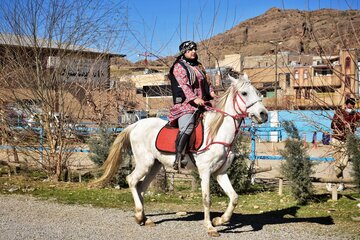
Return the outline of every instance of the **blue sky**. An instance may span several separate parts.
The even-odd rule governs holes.
[[[119,50],[121,53],[126,54],[131,61],[137,61],[143,59],[138,55],[147,51],[161,57],[176,54],[179,45],[182,41],[191,39],[197,41],[203,40],[211,37],[230,29],[243,21],[260,15],[273,7],[284,9],[315,10],[322,8],[329,8],[345,10],[352,9],[359,9],[360,0],[126,0],[129,17],[129,32],[131,37],[123,49]]]

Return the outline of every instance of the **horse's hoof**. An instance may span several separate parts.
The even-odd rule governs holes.
[[[156,225],[152,220],[148,218],[148,220],[147,218],[144,224],[145,226],[154,227]]]
[[[219,226],[223,224],[222,221],[221,217],[215,217],[214,219],[213,217],[212,224],[215,226]]]
[[[218,237],[221,235],[217,232],[218,231],[214,229],[212,230],[208,230],[208,235],[211,237]]]
[[[139,214],[135,214],[134,218],[135,218],[136,223],[141,226],[144,225],[145,225],[146,220],[144,216],[145,215]]]
[[[220,217],[215,217],[212,221],[213,226],[221,226],[225,225],[229,223],[229,221],[222,221],[224,220]]]
[[[144,221],[143,220],[136,217],[134,217],[137,224],[139,225],[143,225],[144,223]]]

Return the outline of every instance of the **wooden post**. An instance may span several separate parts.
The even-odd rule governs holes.
[[[272,170],[272,166],[267,166],[269,167],[261,167],[263,168],[259,167],[255,167],[255,169],[254,173],[258,173],[267,172]]]
[[[318,182],[327,183],[331,183],[332,200],[335,201],[339,200],[338,199],[338,188],[337,183],[354,183],[354,179],[349,178],[345,179],[327,178],[322,178],[312,177],[312,182]],[[284,179],[283,176],[278,176],[274,177],[279,179],[279,186],[278,195],[282,195],[283,193],[283,183]]]
[[[332,184],[332,200],[337,201],[338,199],[337,184]]]
[[[15,147],[12,147],[13,152],[14,160],[15,163],[19,163],[19,159],[17,151]]]
[[[283,178],[279,178],[279,188],[278,195],[280,195],[280,197],[283,193]]]
[[[170,182],[169,191],[174,191],[174,176],[175,174],[174,173],[170,173]]]
[[[196,180],[194,176],[191,176],[191,182],[192,186],[191,191],[194,192],[196,191],[197,183],[196,185]]]

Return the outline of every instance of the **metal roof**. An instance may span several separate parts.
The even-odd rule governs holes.
[[[103,54],[112,56],[117,57],[125,57],[125,54],[120,54],[102,51],[97,49],[87,48],[82,46],[71,44],[67,42],[60,42],[52,40],[41,38],[35,38],[32,36],[28,36],[12,34],[8,34],[0,33],[0,46],[3,45],[13,46],[32,47],[36,46],[41,48],[48,49],[58,49],[72,51],[87,52],[92,53]]]

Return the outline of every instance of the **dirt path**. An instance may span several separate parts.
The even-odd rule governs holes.
[[[177,216],[174,212],[162,213],[156,212],[149,215],[156,224],[156,227],[141,227],[134,223],[133,213],[115,209],[105,209],[88,206],[66,205],[59,204],[48,201],[40,201],[28,196],[12,195],[0,195],[0,239],[17,239],[21,240],[34,239],[38,240],[43,239],[62,239],[102,239],[106,240],[117,239],[165,239],[209,239],[203,226],[203,212],[193,212],[183,216]],[[351,234],[343,235],[338,232],[339,227],[329,217],[299,218],[293,216],[296,212],[296,206],[288,209],[256,214],[235,214],[230,225],[218,228],[221,235],[218,239],[314,239],[318,240],[339,239],[359,239],[360,235]],[[218,214],[213,212],[212,217]]]

